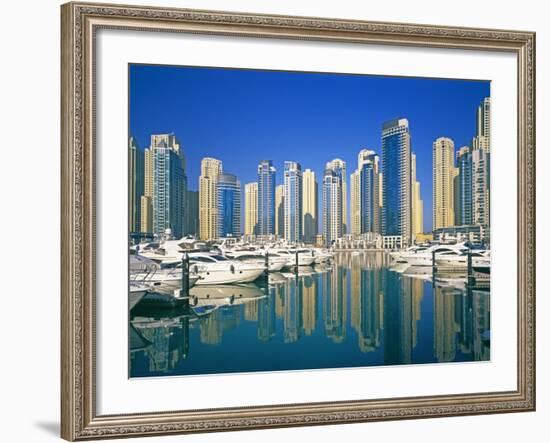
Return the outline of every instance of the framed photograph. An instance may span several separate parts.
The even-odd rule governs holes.
[[[528,411],[535,410],[535,34],[528,32],[84,3],[62,5],[62,308],[62,438],[74,440]]]

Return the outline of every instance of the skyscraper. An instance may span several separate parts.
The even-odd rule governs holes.
[[[412,193],[411,201],[412,215],[412,236],[413,240],[415,239],[417,234],[423,233],[423,200],[421,199],[420,184],[416,178],[416,155],[413,153],[411,153],[411,171]]]
[[[434,141],[433,146],[433,229],[454,226],[454,178],[455,174],[454,167],[454,143],[452,139],[444,137],[440,137]]]
[[[485,226],[489,226],[490,222],[490,201],[489,197],[490,171],[490,154],[486,151],[482,149],[474,149],[471,154],[472,194],[472,220],[473,224]]]
[[[285,239],[290,242],[296,242],[301,241],[303,229],[302,223],[303,211],[303,188],[301,164],[291,161],[285,161],[284,166],[284,221]]]
[[[380,232],[379,195],[379,156],[372,150],[364,149],[359,152],[358,160],[360,203],[360,233],[376,232]]]
[[[149,148],[145,149],[144,154],[144,194],[141,198],[141,233],[153,233],[153,206],[154,184],[154,161],[153,152],[154,146],[152,143]]]
[[[244,231],[245,235],[257,235],[258,213],[258,183],[256,182],[245,184],[245,227]]]
[[[166,229],[170,228],[174,237],[182,237],[185,219],[185,199],[187,188],[187,178],[185,172],[185,159],[179,143],[173,134],[151,135],[151,149],[153,154],[153,232],[158,236],[163,235]]]
[[[337,158],[327,163],[326,168],[334,170],[341,178],[342,185],[341,183],[342,191],[341,189],[342,207],[342,212],[341,216],[342,220],[342,235],[348,232],[347,226],[348,222],[347,218],[347,181],[346,162],[342,160]]]
[[[351,232],[353,235],[357,235],[361,234],[361,208],[360,177],[360,170],[356,169],[350,176],[350,210]]]
[[[458,190],[455,194],[455,200],[458,200],[458,207],[455,207],[455,217],[459,216],[455,221],[455,225],[469,225],[473,224],[472,207],[472,173],[471,150],[468,146],[459,148],[456,155],[458,172],[458,178],[456,181],[458,184]]]
[[[343,228],[342,217],[343,213],[342,206],[342,178],[339,172],[329,168],[324,171],[323,182],[323,234],[326,244],[330,246],[334,241],[343,236]]]
[[[275,225],[276,235],[280,237],[284,237],[284,185],[277,185],[275,192]]]
[[[144,153],[139,148],[134,138],[130,136],[129,145],[129,232],[141,232],[141,199],[144,193]]]
[[[197,236],[199,233],[199,191],[194,191],[188,190],[186,194],[186,222],[184,228],[184,235],[190,235]]]
[[[222,173],[222,162],[216,158],[204,157],[201,162],[201,174],[199,178],[199,229],[200,239],[205,240],[215,239],[218,235],[218,207],[217,184],[219,175]]]
[[[271,160],[262,160],[258,166],[258,235],[269,235],[275,233],[275,168],[274,168]]]
[[[401,235],[404,244],[408,244],[411,239],[412,226],[411,189],[411,140],[408,119],[402,118],[389,121],[383,124],[382,133],[383,192],[382,235]]]
[[[477,115],[476,136],[473,142],[473,149],[481,149],[490,154],[491,111],[491,102],[490,97],[486,97],[480,104],[477,111]]]
[[[218,176],[217,186],[218,212],[218,237],[233,236],[240,236],[241,232],[241,186],[240,182],[235,175],[227,173],[223,173]]]
[[[477,115],[477,131],[472,143],[472,186],[473,223],[485,226],[489,226],[490,220],[490,166],[491,140],[490,136],[491,130],[491,104],[490,97],[486,97],[481,103],[478,108]]]
[[[308,243],[314,243],[318,230],[318,186],[315,175],[315,172],[310,169],[306,169],[303,173],[303,240]]]

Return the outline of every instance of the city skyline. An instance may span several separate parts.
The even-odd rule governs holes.
[[[408,118],[410,126],[411,149],[416,155],[416,173],[423,203],[424,231],[431,231],[432,213],[432,144],[437,138],[445,136],[455,140],[455,146],[470,145],[477,132],[478,121],[483,122],[483,115],[475,117],[479,105],[489,94],[489,82],[366,76],[358,75],[303,73],[131,65],[130,131],[140,147],[147,147],[151,134],[175,133],[186,156],[188,190],[198,190],[199,165],[204,157],[219,158],[224,164],[224,169],[236,175],[242,186],[257,179],[257,165],[261,159],[271,159],[276,172],[275,186],[283,184],[284,161],[293,161],[314,172],[318,182],[318,232],[322,231],[322,180],[326,163],[338,157],[347,164],[346,184],[348,188],[345,206],[347,231],[351,232],[350,199],[350,173],[354,171],[358,152],[366,148],[382,156],[381,129],[384,122],[397,118]],[[239,112],[226,112],[239,94]],[[223,81],[226,86],[223,91],[218,87],[208,88]],[[164,102],[162,107],[152,105],[158,100]],[[291,109],[283,114],[284,102]],[[442,100],[453,106],[440,107]],[[173,100],[161,100],[169,93]],[[201,90],[207,94],[201,99]],[[209,100],[214,106],[205,106]],[[242,205],[244,209],[244,188]]]

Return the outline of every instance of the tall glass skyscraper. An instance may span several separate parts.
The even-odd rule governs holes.
[[[347,206],[347,175],[346,162],[338,158],[332,160],[326,164],[326,168],[334,171],[341,179],[342,208],[341,209],[342,234],[346,234],[348,231],[347,223],[348,225]]]
[[[471,151],[469,147],[461,147],[457,153],[457,167],[459,171],[457,183],[458,183],[458,189],[457,194],[458,206],[455,210],[455,224],[461,226],[466,225],[470,225],[473,223],[472,210],[472,172]]]
[[[129,142],[129,232],[141,232],[141,199],[144,194],[144,152],[140,150],[134,138],[132,136]]]
[[[454,186],[455,168],[454,163],[455,157],[453,140],[446,137],[440,137],[433,142],[433,173],[432,177],[433,183],[433,198],[432,202],[433,208],[433,229],[455,226],[454,193]]]
[[[323,180],[323,234],[325,242],[329,246],[343,235],[342,210],[343,201],[342,200],[342,178],[338,172],[332,169],[327,168],[324,173]]]
[[[368,150],[362,150],[359,154],[359,161],[360,203],[360,229],[361,233],[380,232],[379,213],[379,185],[379,157],[374,151]]]
[[[412,218],[411,203],[411,144],[408,120],[403,118],[389,121],[383,124],[382,137],[383,181],[383,200],[382,231],[383,235],[401,235],[404,244],[410,243]]]
[[[237,236],[241,235],[241,190],[240,182],[235,175],[227,173],[223,173],[218,176],[217,187],[218,221],[218,237]]]
[[[275,233],[275,173],[276,171],[271,160],[262,160],[258,166],[258,235],[269,235]]]
[[[173,134],[152,135],[151,147],[153,151],[153,233],[161,237],[169,227],[175,237],[181,237],[183,233],[185,212],[185,202],[187,187],[187,178],[185,172],[185,158],[178,142]]]
[[[296,242],[301,240],[303,227],[302,225],[303,203],[302,197],[303,189],[301,164],[291,161],[285,161],[284,168],[284,204],[285,208],[284,213],[284,235],[286,240],[290,242]]]
[[[303,241],[310,243],[314,243],[318,230],[318,187],[314,171],[310,169],[306,169],[303,173]]]

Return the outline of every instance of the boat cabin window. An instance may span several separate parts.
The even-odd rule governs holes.
[[[195,262],[200,262],[211,263],[215,262],[215,260],[209,257],[203,256],[195,256],[197,257],[192,257],[191,256],[190,261]]]
[[[217,261],[226,261],[229,260],[225,257],[221,255],[212,255],[211,257]]]

